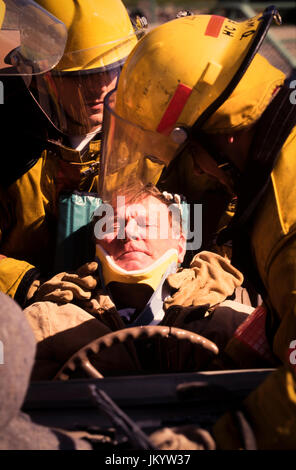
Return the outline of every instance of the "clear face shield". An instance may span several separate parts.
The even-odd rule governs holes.
[[[280,22],[279,14],[274,7],[268,7],[264,12],[244,22],[228,25],[229,31],[237,30],[235,38],[231,43],[233,34],[222,33],[225,44],[217,56],[217,62],[208,62],[209,57],[203,57],[205,68],[197,82],[190,85],[192,92],[191,103],[181,124],[177,121],[169,137],[159,132],[146,130],[116,115],[116,92],[109,93],[105,99],[102,152],[99,193],[106,202],[112,200],[112,196],[120,191],[126,193],[129,188],[135,191],[148,182],[156,183],[160,176],[162,169],[167,166],[187,148],[198,156],[199,148],[195,148],[197,143],[202,147],[202,139],[201,132],[208,121],[227,100],[240,82],[261,45],[273,20]],[[149,99],[154,98],[154,106],[157,107],[157,92],[161,96],[163,84],[160,77],[170,75],[170,66],[166,62],[159,67],[158,62],[160,55],[158,44],[162,44],[161,34],[155,43],[152,34],[145,44],[145,39],[140,43],[127,68],[123,70],[124,79],[120,84],[119,91],[122,95],[118,101],[118,109],[126,107],[131,119],[136,122],[146,121],[154,108],[149,105]],[[226,160],[218,161],[213,160],[203,171],[212,175],[212,169],[225,164]],[[175,76],[176,91],[161,118],[165,116],[173,99],[177,94],[180,79]],[[129,78],[139,77],[139,90],[136,90],[137,82],[135,78],[133,90],[129,85]],[[186,78],[188,64],[184,64],[184,78]],[[209,72],[208,64],[213,65],[213,76]],[[152,64],[154,60],[156,64],[154,76]],[[158,52],[153,55],[153,46]],[[192,122],[195,113],[196,121]],[[230,56],[225,60],[226,53]]]
[[[179,148],[179,144],[175,143],[168,137],[157,132],[146,130],[120,117],[115,113],[116,105],[116,90],[114,90],[106,96],[104,103],[103,140],[102,150],[99,193],[103,200],[107,202],[111,202],[114,195],[120,193],[132,193],[136,192],[148,183],[156,184],[162,172],[163,168],[170,163]]]
[[[67,135],[80,135],[95,134],[102,128],[104,99],[108,92],[116,87],[117,82],[123,63],[137,42],[137,35],[142,34],[140,30],[130,34],[126,37],[90,48],[73,52],[65,53],[57,67],[41,76],[34,77],[29,86],[30,92],[49,120],[58,130]]]
[[[33,0],[0,0],[0,75],[22,75],[29,85],[31,75],[44,73],[56,66],[63,54],[67,39],[67,30],[64,24],[38,5]]]

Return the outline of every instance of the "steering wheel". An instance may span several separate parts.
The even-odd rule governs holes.
[[[77,372],[78,369],[82,369],[87,376],[96,379],[104,377],[91,362],[95,357],[99,358],[99,354],[104,350],[109,348],[117,344],[123,344],[130,341],[149,340],[157,338],[163,341],[168,341],[163,348],[166,354],[172,351],[170,340],[173,338],[178,346],[182,343],[189,343],[194,349],[194,353],[197,353],[197,359],[194,365],[198,369],[201,365],[197,363],[208,361],[218,354],[219,350],[215,343],[202,336],[190,331],[179,328],[155,325],[153,326],[142,326],[127,328],[110,333],[96,339],[82,348],[71,357],[58,372],[53,380],[68,380],[73,373]],[[138,354],[133,354],[133,358],[135,362],[136,369],[138,373],[144,372],[139,359]],[[173,349],[173,353],[174,359],[178,358],[178,347]],[[191,351],[190,358],[196,357]]]

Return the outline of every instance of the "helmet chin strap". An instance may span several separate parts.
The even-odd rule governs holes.
[[[78,130],[75,134],[74,132],[70,134],[67,132],[68,133],[63,132],[63,134],[69,137],[70,135],[70,137],[73,135],[78,136],[76,135],[87,136],[93,135],[94,136],[102,130],[102,124],[99,124],[95,131],[89,132],[79,133]],[[74,118],[64,109],[64,113],[66,117],[68,123],[69,123],[77,127],[78,128],[83,128],[84,125],[79,121],[78,121]]]
[[[213,142],[210,138],[210,136],[204,133],[201,132],[194,134],[194,140],[198,141],[198,142],[215,161],[218,167],[229,176],[230,176],[233,188],[236,192],[237,186],[239,186],[242,174],[236,166],[227,155],[220,151],[214,146]]]

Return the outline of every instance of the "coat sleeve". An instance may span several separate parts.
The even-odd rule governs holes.
[[[28,291],[33,281],[39,278],[39,271],[34,266],[27,262],[18,260],[0,255],[0,290],[15,300],[23,307],[25,306]]]
[[[33,265],[28,262],[10,257],[3,247],[5,244],[5,240],[11,240],[11,228],[15,222],[13,221],[18,219],[16,212],[15,201],[9,190],[5,192],[1,187],[0,189],[0,290],[15,300],[23,307],[25,304],[28,290],[34,280],[38,278],[39,272]],[[21,233],[20,235],[20,244],[21,242]]]
[[[269,377],[255,390],[250,394],[244,402],[244,408],[247,412],[249,422],[256,438],[258,449],[267,450],[287,450],[296,448],[296,437],[295,433],[296,425],[296,385],[295,376],[288,368],[283,366],[271,373]],[[239,433],[234,422],[231,414],[227,413],[220,418],[213,427],[213,432],[218,448],[234,450],[242,448],[242,443],[239,439]]]
[[[291,349],[296,340],[296,206],[295,163],[296,133],[294,133],[285,148],[272,176],[270,190],[262,204],[260,212],[256,219],[252,237],[252,243],[259,273],[268,293],[266,301],[269,316],[266,325],[266,333],[273,352],[282,365],[274,372],[255,390],[247,398],[244,403],[260,449],[296,449],[296,366],[293,362]],[[237,435],[230,414],[224,416],[215,424],[214,431],[218,444],[223,448],[237,448]]]
[[[247,411],[250,423],[256,437],[259,449],[296,449],[296,367],[291,358],[293,354],[291,348],[296,339],[296,277],[295,254],[293,262],[292,255],[294,250],[290,251],[293,245],[296,250],[296,241],[289,240],[286,246],[287,251],[283,248],[268,269],[269,274],[268,279],[269,285],[272,292],[270,298],[279,313],[279,325],[273,339],[273,351],[284,365],[275,371],[255,390],[248,396],[244,403],[244,407]],[[242,445],[238,440],[238,432],[234,424],[232,416],[228,413],[218,420],[213,429],[218,446],[223,449],[239,449]]]

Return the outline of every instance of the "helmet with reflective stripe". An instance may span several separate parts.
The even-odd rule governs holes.
[[[102,167],[104,179],[101,183],[100,191],[110,193],[126,181],[142,179],[144,184],[150,181],[156,182],[160,164],[168,165],[175,157],[196,135],[199,130],[210,132],[230,132],[250,125],[259,117],[269,102],[275,87],[283,83],[284,74],[272,66],[257,53],[265,37],[272,20],[278,13],[273,7],[269,7],[262,13],[250,19],[239,22],[223,17],[214,15],[197,15],[182,17],[163,24],[150,31],[136,46],[125,63],[119,81],[117,91],[109,94],[105,100],[105,122]],[[153,159],[158,161],[158,170],[148,172],[147,169]],[[129,167],[131,176],[127,175]]]
[[[68,38],[63,57],[56,67],[56,71],[64,71],[69,72],[94,69],[97,68],[105,69],[111,67],[114,63],[123,62],[137,42],[134,34],[134,30],[126,9],[121,0],[64,0],[61,2],[54,0],[37,0],[40,5],[62,21],[66,25],[68,32]]]
[[[252,93],[252,89],[256,89],[256,97],[266,102],[266,84],[274,89],[273,82],[282,82],[283,74],[277,73],[273,67],[268,67],[266,61],[256,53],[264,38],[273,17],[277,13],[271,8],[253,18],[240,22],[214,15],[201,15],[182,17],[164,24],[154,29],[136,47],[125,65],[118,87],[115,112],[120,116],[146,129],[156,131],[164,135],[170,135],[173,140],[178,140],[178,132],[173,132],[175,128],[207,127],[206,122],[223,104],[239,84]],[[235,127],[248,125],[253,117],[246,120],[241,114],[240,121],[235,123]],[[257,101],[256,106],[257,110],[252,110],[254,121],[258,116],[261,106]]]
[[[97,133],[101,129],[103,112],[103,100],[107,92],[115,88],[122,65],[137,42],[137,36],[141,31],[135,31],[126,9],[121,0],[64,0],[60,2],[53,0],[37,0],[41,6],[64,23],[67,29],[68,35],[66,46],[62,58],[52,71],[35,80],[29,87],[30,92],[50,121],[59,131],[70,136],[83,136]]]

